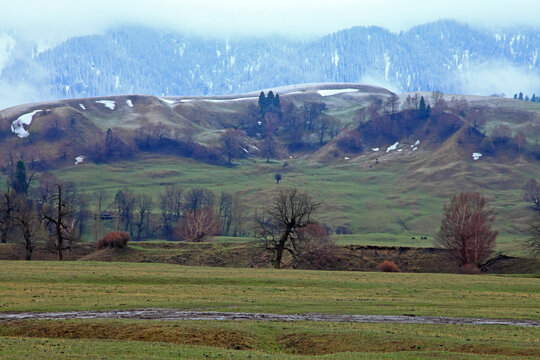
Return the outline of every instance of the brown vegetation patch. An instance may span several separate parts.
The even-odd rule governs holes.
[[[428,339],[421,339],[417,337],[398,335],[388,331],[389,336],[385,337],[368,336],[364,333],[342,333],[320,334],[296,333],[284,334],[277,340],[285,352],[301,355],[320,355],[344,352],[357,352],[386,353],[416,351],[443,351],[459,353],[466,353],[488,355],[504,355],[537,356],[538,352],[532,348],[510,348],[496,344],[465,344],[447,343],[443,340],[435,341]]]
[[[1,336],[18,336],[75,339],[101,339],[131,341],[166,342],[190,345],[211,346],[239,350],[245,350],[252,349],[254,340],[249,334],[236,330],[205,328],[197,328],[183,327],[176,324],[138,324],[113,321],[88,323],[61,321],[16,321],[2,323],[0,331]]]

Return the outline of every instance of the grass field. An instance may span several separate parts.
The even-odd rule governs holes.
[[[57,262],[0,262],[0,312],[25,311],[100,310],[156,307],[202,310],[296,313],[324,312],[332,313],[437,315],[467,317],[540,319],[540,280],[534,277],[342,272],[188,267],[160,264]],[[73,358],[152,359],[172,358],[301,359],[318,354],[323,359],[427,359],[431,358],[462,359],[528,359],[540,356],[540,329],[509,326],[335,323],[330,322],[180,321],[163,322],[140,320],[30,320],[5,322],[0,327],[0,359],[32,358],[49,359]]]
[[[0,311],[47,311],[125,309],[151,307],[199,310],[294,313],[322,312],[323,313],[401,315],[405,314],[471,317],[540,319],[540,280],[532,277],[494,276],[475,276],[440,274],[339,272],[257,269],[189,267],[162,264],[128,263],[56,262],[26,262],[9,261],[1,263],[0,282]]]

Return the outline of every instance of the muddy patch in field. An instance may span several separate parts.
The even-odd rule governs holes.
[[[0,321],[21,320],[52,320],[75,319],[129,319],[173,321],[186,320],[258,321],[307,321],[377,323],[415,324],[443,324],[466,325],[506,325],[526,327],[540,327],[540,321],[532,320],[509,319],[467,318],[431,316],[395,315],[357,315],[312,313],[302,314],[283,314],[261,313],[229,312],[197,311],[190,311],[170,309],[161,309],[149,308],[147,309],[125,310],[115,310],[98,312],[86,311],[54,312],[32,312],[10,313],[0,313]]]

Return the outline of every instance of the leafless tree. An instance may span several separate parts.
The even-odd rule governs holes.
[[[298,248],[300,244],[304,239],[301,229],[313,222],[312,215],[319,207],[320,203],[313,200],[311,196],[296,189],[281,189],[264,215],[257,216],[255,220],[255,235],[258,241],[258,248],[263,251],[272,253],[273,268],[280,269],[283,255],[286,250],[295,258],[298,254]]]
[[[136,215],[135,217],[134,224],[136,228],[136,240],[139,241],[144,230],[148,233],[149,227],[149,220],[152,209],[154,204],[152,199],[150,195],[146,194],[137,194],[135,197],[134,211]]]
[[[262,147],[261,152],[262,150],[262,155],[266,158],[266,162],[269,163],[271,158],[276,157],[278,153],[277,149],[278,145],[274,135],[267,135],[263,140],[260,145]]]
[[[523,190],[523,196],[524,200],[528,202],[532,202],[535,210],[540,210],[540,186],[534,178],[530,178],[526,183]]]
[[[491,135],[492,138],[495,143],[507,143],[508,141],[512,139],[512,133],[511,129],[508,125],[504,124],[500,124],[493,129]]]
[[[13,214],[15,210],[15,192],[10,186],[6,184],[5,187],[0,194],[0,243],[6,243],[7,241],[11,226]]]
[[[454,97],[450,100],[449,106],[453,114],[457,116],[465,117],[469,109],[469,102],[463,97],[460,98]]]
[[[25,260],[31,260],[33,251],[42,231],[40,218],[36,209],[35,202],[22,195],[17,195],[15,199],[15,208],[13,213],[11,222],[20,233],[22,237],[22,241],[25,247],[26,253]]]
[[[160,208],[163,227],[163,232],[166,237],[171,236],[172,232],[172,224],[176,223],[180,217],[182,209],[183,201],[183,190],[175,185],[167,185],[164,191],[159,196],[159,204]]]
[[[231,211],[232,219],[231,223],[232,233],[234,237],[245,235],[244,228],[244,221],[247,215],[247,208],[243,198],[237,193],[233,194],[232,201],[232,206]]]
[[[315,130],[317,134],[320,146],[321,145],[322,145],[327,132],[328,132],[330,126],[331,118],[327,116],[320,116],[316,121]]]
[[[526,240],[524,244],[525,248],[531,252],[531,254],[536,256],[540,255],[540,216],[535,215],[535,220],[529,224],[529,233],[530,237]]]
[[[298,242],[297,251],[298,249],[298,254],[295,259],[295,267],[314,269],[324,269],[330,267],[336,262],[338,257],[337,254],[338,248],[335,243],[330,237],[326,229],[320,223],[312,223],[299,230],[302,241]]]
[[[419,99],[419,95],[415,93],[414,95],[408,94],[404,101],[402,105],[402,110],[417,110],[418,108]]]
[[[435,239],[436,245],[449,250],[453,257],[457,259],[462,266],[478,266],[489,257],[495,247],[495,242],[497,235],[497,231],[490,230],[495,218],[495,209],[490,206],[486,198],[478,193],[461,193],[458,195],[454,195],[449,204],[445,204],[443,208],[444,214],[440,229]]]
[[[328,123],[328,133],[330,136],[332,140],[338,135],[341,130],[342,125],[340,120],[336,118],[329,118]]]
[[[233,158],[241,157],[243,155],[243,151],[244,145],[242,139],[244,133],[240,130],[229,128],[221,135],[220,140],[220,149],[222,153],[228,160],[229,167],[230,165],[231,167]]]
[[[118,191],[115,196],[115,203],[117,211],[116,218],[116,230],[120,230],[120,227],[123,227],[123,230],[132,233],[131,229],[133,220],[133,215],[136,201],[135,196],[129,187],[124,187],[123,189]]]
[[[513,140],[519,152],[521,152],[527,145],[527,138],[525,134],[521,131],[518,131]]]
[[[396,94],[392,94],[387,98],[385,106],[389,109],[390,114],[394,114],[398,109],[399,103],[399,98]]]
[[[106,194],[104,190],[100,190],[95,192],[92,196],[93,200],[94,198],[96,202],[95,212],[92,214],[93,222],[93,228],[92,230],[94,238],[96,242],[102,237],[104,233],[104,229],[102,221],[105,216],[107,210],[105,206],[106,198]]]
[[[431,94],[431,99],[432,107],[434,108],[438,106],[440,101],[443,100],[444,96],[444,94],[440,91],[436,90],[438,91],[433,91]]]
[[[70,188],[69,184],[56,184],[56,189],[48,195],[45,202],[42,207],[42,216],[48,229],[51,233],[54,245],[59,261],[63,260],[63,250],[70,249],[77,238],[75,226],[75,221],[73,218],[73,206],[75,193]]]
[[[314,131],[316,121],[322,114],[326,109],[326,104],[322,102],[306,102],[303,107],[303,111],[304,129],[309,129],[310,131]]]
[[[190,210],[194,212],[198,209],[202,208],[211,207],[214,205],[215,197],[214,193],[208,189],[202,188],[194,188],[186,192],[184,199],[184,207],[186,210]]]
[[[232,195],[229,193],[221,192],[218,203],[219,209],[218,217],[222,226],[221,233],[224,235],[229,234],[230,228],[232,221]]]
[[[477,129],[481,128],[486,124],[486,120],[485,116],[483,112],[477,109],[470,111],[467,115],[466,119],[471,126],[475,129]]]
[[[218,218],[214,214],[211,207],[206,207],[201,209],[197,209],[194,211],[190,210],[178,221],[177,235],[179,239],[194,242],[203,242],[208,236],[213,236],[219,233],[221,226]]]

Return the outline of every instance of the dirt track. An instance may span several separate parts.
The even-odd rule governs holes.
[[[149,309],[125,310],[115,310],[99,312],[83,311],[61,312],[0,313],[0,321],[21,320],[50,320],[73,319],[129,319],[173,321],[178,320],[223,320],[246,321],[319,321],[342,322],[385,323],[437,324],[478,325],[507,325],[527,327],[540,327],[540,320],[498,319],[466,318],[429,316],[419,316],[369,315],[350,315],[313,313],[303,314],[277,314],[259,313],[187,311],[171,309],[163,309],[147,308]]]

